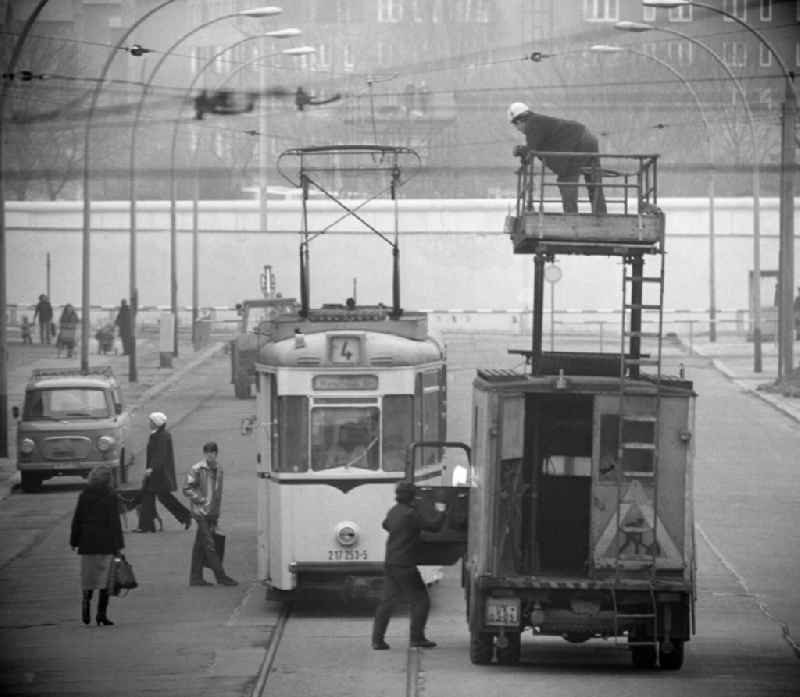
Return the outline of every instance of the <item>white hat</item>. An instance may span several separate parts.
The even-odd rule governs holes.
[[[530,109],[527,104],[520,102],[513,102],[508,108],[507,114],[509,122],[512,123],[521,116],[526,113],[530,113]]]
[[[165,425],[167,421],[167,417],[164,413],[160,412],[152,412],[148,417],[150,421],[155,425],[159,427]]]

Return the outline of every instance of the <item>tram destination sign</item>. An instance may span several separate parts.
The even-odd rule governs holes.
[[[377,390],[379,382],[377,375],[365,374],[331,374],[313,376],[312,384],[314,391],[340,391],[344,390],[363,391],[372,391]]]

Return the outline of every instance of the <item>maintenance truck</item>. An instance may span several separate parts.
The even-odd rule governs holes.
[[[695,631],[696,573],[693,502],[695,392],[680,368],[676,376],[662,373],[665,217],[657,205],[656,155],[616,156],[618,166],[602,174],[610,212],[563,214],[544,195],[551,185],[532,157],[523,160],[518,171],[518,207],[505,223],[515,253],[533,255],[534,289],[531,349],[510,350],[526,356],[525,370],[480,369],[474,379],[469,486],[448,492],[420,481],[420,506],[429,506],[433,500],[459,501],[447,515],[461,517],[468,498],[468,521],[450,520],[441,533],[426,533],[419,562],[452,561],[455,543],[462,541],[463,573],[472,663],[516,664],[520,660],[522,634],[559,636],[573,643],[601,637],[629,648],[635,667],[677,670],[683,664],[684,646]],[[618,353],[542,351],[542,311],[546,265],[561,254],[619,258],[621,265],[621,327]],[[416,479],[412,460],[408,461],[407,478]]]

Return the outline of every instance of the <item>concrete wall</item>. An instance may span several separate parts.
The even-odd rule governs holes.
[[[410,309],[522,308],[529,305],[532,294],[532,265],[530,256],[515,256],[502,225],[514,202],[506,199],[475,200],[402,200],[398,203],[401,258],[401,294],[403,306]],[[298,295],[298,251],[301,216],[297,201],[269,201],[269,231],[258,232],[258,208],[254,201],[209,201],[199,204],[199,305],[228,308],[245,297],[260,297],[259,275],[268,263],[277,275],[277,287],[285,296]],[[46,288],[46,256],[51,259],[51,300],[56,304],[81,303],[82,208],[79,202],[10,202],[6,203],[8,304],[31,305]],[[327,200],[310,203],[309,231],[330,229],[311,243],[311,304],[340,301],[352,294],[355,278],[359,303],[391,302],[391,247],[352,218],[331,225],[345,212]],[[709,302],[708,199],[661,199],[667,222],[665,307],[669,309],[708,309]],[[103,202],[91,206],[91,305],[114,305],[129,294],[129,215],[127,202]],[[717,307],[732,310],[748,307],[747,279],[752,263],[752,203],[750,199],[718,199],[715,203]],[[137,224],[138,287],[141,305],[170,305],[170,227],[169,202],[139,202]],[[555,309],[617,309],[621,284],[618,259],[565,257],[556,259],[564,274],[555,289]],[[192,270],[191,203],[178,202],[177,229],[178,303],[191,306]],[[761,199],[761,269],[778,269],[778,200]],[[360,216],[390,238],[394,235],[394,209],[390,201],[374,202],[359,210]],[[772,283],[763,284],[764,305],[772,304]],[[548,288],[545,303],[550,304]]]

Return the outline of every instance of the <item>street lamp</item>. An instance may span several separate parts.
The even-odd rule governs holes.
[[[130,227],[129,278],[132,309],[131,316],[131,334],[134,338],[129,356],[129,381],[134,382],[138,380],[135,353],[135,316],[138,305],[136,283],[136,197],[135,174],[137,148],[136,143],[137,130],[144,102],[150,90],[153,81],[165,61],[180,44],[194,34],[217,22],[238,17],[261,18],[278,15],[283,11],[281,7],[267,6],[230,13],[211,19],[193,28],[181,36],[163,53],[151,72],[143,87],[141,96],[137,105],[131,133],[129,172]],[[172,310],[174,322],[173,355],[177,356],[177,330],[176,281],[173,266],[172,281]]]
[[[84,141],[83,186],[82,262],[82,303],[80,360],[82,373],[88,373],[89,314],[90,310],[89,298],[90,292],[90,225],[91,207],[90,184],[90,142],[91,130],[94,113],[100,92],[115,55],[122,47],[134,30],[150,17],[175,0],[164,0],[143,15],[123,33],[109,55],[102,69],[93,91],[85,126]]]
[[[642,0],[642,5],[650,7],[673,8],[683,6],[695,6],[723,16],[735,22],[751,33],[769,50],[781,69],[785,80],[785,93],[782,112],[780,190],[779,308],[779,348],[778,379],[791,372],[793,365],[792,295],[794,283],[794,201],[795,127],[797,111],[797,92],[794,85],[794,74],[787,67],[781,56],[762,33],[735,15],[708,4],[691,0]],[[761,282],[758,277],[756,287]]]
[[[2,131],[4,120],[4,110],[8,84],[7,80],[1,80],[0,85],[0,458],[8,457],[8,403],[7,310],[6,265],[5,206],[2,169],[4,136]],[[49,0],[40,0],[37,4],[26,21],[14,45],[6,71],[9,74],[13,74],[24,44],[38,16]]]
[[[180,124],[185,106],[198,80],[204,73],[206,69],[227,52],[246,42],[262,38],[262,35],[245,38],[225,48],[217,53],[198,70],[185,92],[186,96],[182,99],[178,114],[174,124],[171,145],[169,170],[170,174],[170,234],[173,304],[173,312],[176,318],[175,326],[177,332],[177,265],[176,261],[177,251],[177,212],[175,166],[175,156],[178,128]],[[285,49],[271,55],[304,55],[315,52],[314,47],[302,46]],[[300,30],[279,30],[265,34],[274,38],[287,38],[298,34]],[[193,240],[194,249],[193,258],[196,254],[197,239],[195,234]],[[261,60],[271,56],[262,56],[250,63]],[[173,344],[177,353],[177,340]],[[241,65],[234,74],[245,67]]]
[[[760,177],[757,150],[758,150],[753,117],[746,94],[742,85],[726,62],[710,46],[687,34],[668,27],[659,27],[641,22],[621,21],[614,25],[617,30],[639,33],[654,30],[678,36],[704,50],[724,69],[736,88],[744,106],[748,121],[753,147],[753,169],[752,176],[753,198],[753,271],[756,281],[753,287],[753,314],[754,372],[762,372],[761,320],[760,259],[761,238],[760,233]],[[711,275],[711,328],[716,334],[715,310],[715,292],[713,276],[714,262],[714,237],[710,235]]]

